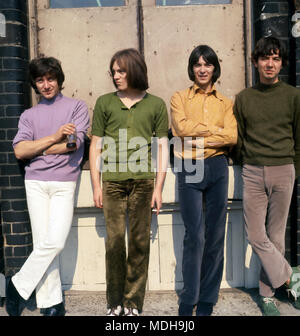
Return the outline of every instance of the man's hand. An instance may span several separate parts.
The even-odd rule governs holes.
[[[75,125],[72,123],[69,123],[62,125],[57,131],[54,135],[55,141],[56,143],[60,142],[68,135],[75,133],[76,129]]]
[[[162,192],[159,188],[155,188],[152,196],[151,207],[152,209],[153,207],[156,211],[157,216],[158,215],[162,205]]]
[[[93,192],[93,197],[95,206],[98,208],[103,208],[103,193],[102,188],[95,188]]]

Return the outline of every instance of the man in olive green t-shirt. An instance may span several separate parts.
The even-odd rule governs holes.
[[[131,316],[139,315],[142,310],[146,285],[149,259],[150,239],[151,208],[155,207],[158,214],[162,204],[162,191],[166,173],[166,167],[168,159],[167,152],[168,116],[166,106],[162,99],[146,92],[148,85],[146,64],[140,54],[134,49],[126,49],[118,52],[111,58],[110,69],[115,87],[117,91],[99,97],[95,105],[92,128],[92,139],[90,149],[90,168],[93,188],[94,200],[96,207],[103,208],[106,226],[106,271],[108,316],[116,316],[120,315]],[[157,162],[157,171],[155,176],[152,163],[152,137],[158,138],[158,156],[164,159]],[[128,256],[126,256],[126,249],[125,236],[127,214],[128,216]],[[103,190],[100,180],[102,174]],[[162,145],[166,151],[162,151]]]
[[[234,110],[238,125],[238,143],[235,149],[236,158],[243,166],[242,174],[244,187],[243,194],[243,206],[245,223],[248,240],[257,254],[262,264],[259,282],[260,304],[263,314],[273,316],[280,314],[274,299],[275,289],[285,284],[294,301],[295,308],[300,309],[300,275],[298,267],[291,267],[284,257],[285,249],[285,230],[295,179],[300,174],[300,90],[278,80],[278,76],[281,69],[287,62],[287,53],[279,40],[273,37],[259,39],[252,55],[252,60],[259,73],[260,82],[253,87],[245,89],[237,95]]]

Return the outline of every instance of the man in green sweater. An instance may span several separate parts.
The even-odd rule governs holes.
[[[300,309],[300,270],[296,267],[291,267],[284,257],[285,247],[285,230],[295,178],[300,175],[300,90],[280,81],[278,77],[280,71],[287,63],[287,52],[279,40],[273,37],[267,37],[259,40],[252,54],[252,62],[258,71],[260,82],[256,85],[241,92],[237,95],[234,108],[234,113],[237,119],[239,136],[237,145],[235,149],[235,156],[239,163],[243,165],[242,177],[244,186],[243,193],[243,206],[246,231],[248,240],[253,249],[257,253],[262,265],[259,282],[260,305],[264,315],[280,315],[274,300],[275,289],[285,285],[294,302],[295,308]]]

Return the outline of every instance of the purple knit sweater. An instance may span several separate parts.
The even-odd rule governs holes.
[[[13,141],[13,147],[21,141],[28,140],[36,140],[49,135],[53,134],[64,124],[73,122],[76,126],[77,136],[77,151],[62,154],[41,156],[33,157],[25,168],[25,180],[56,181],[76,181],[80,172],[80,164],[82,160],[84,145],[84,136],[89,126],[89,117],[87,105],[82,101],[65,97],[60,93],[56,96],[49,100],[43,98],[37,105],[23,112],[19,120],[18,131]]]

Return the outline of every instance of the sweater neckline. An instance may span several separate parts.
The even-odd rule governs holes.
[[[260,82],[257,84],[257,88],[261,90],[271,90],[276,88],[282,85],[284,83],[281,81],[279,81],[273,84],[265,84]]]
[[[57,95],[50,99],[47,99],[43,97],[42,98],[40,102],[41,103],[46,105],[50,105],[62,99],[63,96],[61,92],[60,91]]]

